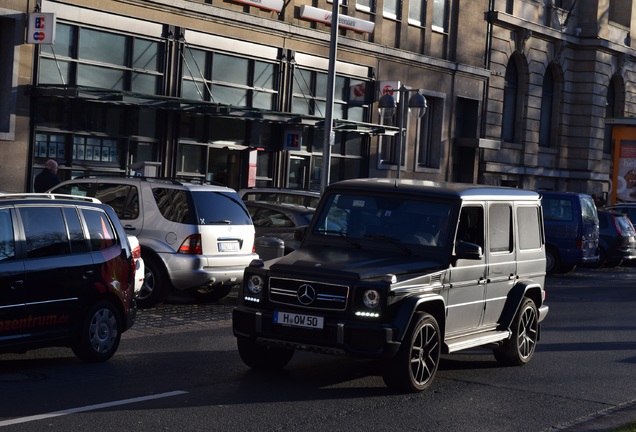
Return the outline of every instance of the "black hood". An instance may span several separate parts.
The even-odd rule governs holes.
[[[388,273],[399,275],[410,273],[431,272],[441,267],[441,261],[419,255],[409,255],[402,252],[396,252],[347,248],[337,248],[321,246],[313,246],[300,249],[280,258],[270,265],[270,269],[273,273],[296,274],[309,274],[320,272],[321,276],[332,277],[340,277],[347,280],[370,279],[383,276]]]

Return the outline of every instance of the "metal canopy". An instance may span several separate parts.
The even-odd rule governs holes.
[[[137,93],[78,86],[60,86],[40,85],[32,87],[32,95],[38,97],[51,97],[80,100],[88,102],[141,107],[160,110],[176,111],[214,117],[231,118],[281,124],[300,127],[314,127],[323,129],[325,125],[325,119],[321,117],[302,114],[274,111],[255,108],[241,107],[205,101],[193,100],[164,96],[144,95]],[[392,136],[400,132],[398,127],[340,119],[333,119],[333,130],[340,132],[350,132],[375,136],[380,135]]]

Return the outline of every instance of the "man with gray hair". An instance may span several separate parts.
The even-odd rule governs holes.
[[[34,191],[37,193],[45,192],[54,186],[62,182],[57,175],[58,167],[57,161],[50,159],[45,162],[45,168],[35,177],[34,186]]]

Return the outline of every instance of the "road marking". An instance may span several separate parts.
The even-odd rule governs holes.
[[[71,414],[90,411],[122,405],[169,397],[189,393],[185,391],[173,391],[170,392],[147,396],[127,399],[75,408],[44,414],[18,418],[4,421],[0,421],[0,427],[8,426],[23,423]]]

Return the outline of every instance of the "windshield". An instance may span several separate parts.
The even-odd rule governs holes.
[[[395,244],[443,247],[448,243],[449,225],[451,207],[450,203],[420,199],[410,199],[390,197],[340,194],[332,194],[327,198],[326,203],[320,214],[313,217],[317,219],[313,233],[317,235],[344,237],[353,242],[365,239],[390,242]]]

